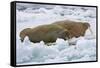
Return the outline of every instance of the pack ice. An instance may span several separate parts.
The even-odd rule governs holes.
[[[20,4],[17,4],[17,8],[18,7],[16,10],[17,14],[17,22],[16,29],[17,27],[16,42],[17,42],[16,49],[16,56],[17,64],[20,65],[26,64],[25,65],[32,64],[36,64],[53,63],[70,62],[87,61],[95,61],[96,59],[96,8],[90,7],[86,7],[64,6],[52,6],[48,5],[48,7],[44,6],[40,6],[33,8],[29,5],[24,5],[24,7],[21,7]],[[28,37],[25,37],[25,39],[23,43],[20,41],[19,35],[20,31],[24,29],[24,28],[31,27],[35,27],[39,25],[52,23],[53,22],[61,20],[66,20],[64,19],[79,21],[85,21],[90,23],[92,30],[94,34],[94,36],[90,34],[88,30],[86,32],[85,36],[77,38],[74,38],[70,40],[70,41],[59,38],[53,43],[49,46],[46,45],[41,39],[40,43],[33,43],[29,41]],[[69,45],[69,42],[72,43],[73,43],[74,41],[75,45]],[[25,9],[21,9],[25,7],[27,8]],[[29,7],[26,7],[27,6]]]

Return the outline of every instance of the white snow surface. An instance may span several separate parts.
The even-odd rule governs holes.
[[[17,19],[17,26],[16,33],[17,31],[16,38],[17,42],[16,49],[16,55],[17,65],[21,65],[36,64],[53,63],[70,62],[88,61],[95,61],[96,59],[96,8],[94,7],[87,7],[69,6],[63,6],[65,7],[59,6],[53,6],[53,8],[51,9],[46,9],[45,7],[41,7],[38,9],[32,9],[32,7],[28,7],[28,8],[24,10],[20,10],[16,9],[17,15],[16,13]],[[55,43],[53,43],[49,46],[46,45],[41,39],[40,43],[33,43],[29,41],[28,37],[25,37],[23,44],[20,40],[19,34],[21,30],[25,29],[26,28],[32,27],[33,28],[40,25],[53,23],[53,22],[62,20],[66,20],[81,21],[90,23],[91,27],[92,30],[94,34],[93,35],[87,30],[85,35],[84,37],[74,38],[73,38],[68,41],[69,40],[64,40],[60,38],[57,39]],[[76,45],[70,45],[69,42],[72,43],[76,43]]]

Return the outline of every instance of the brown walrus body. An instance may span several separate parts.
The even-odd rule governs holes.
[[[45,43],[54,42],[55,42],[57,38],[61,38],[66,39],[66,36],[69,36],[66,34],[68,34],[67,30],[63,29],[62,27],[57,25],[52,24],[50,25],[45,25],[39,26],[35,28],[27,28],[21,31],[20,33],[21,41],[23,41],[26,35],[27,36],[28,36],[30,41],[36,43],[37,42],[44,41]]]
[[[59,21],[52,24],[55,24],[59,25],[68,30],[70,37],[69,35],[70,38],[74,37],[78,37],[83,36],[85,35],[85,31],[91,26],[89,25],[91,24],[82,22],[78,22],[66,20],[64,21]]]
[[[28,36],[30,41],[36,43],[37,42],[44,41],[45,43],[54,42],[55,42],[57,38],[68,39],[73,38],[71,37],[75,37],[84,36],[85,32],[88,28],[89,27],[91,26],[87,23],[78,22],[70,21],[58,21],[60,22],[56,22],[48,25],[44,25],[33,28],[27,28],[21,31],[20,34],[21,41],[23,42],[24,38],[27,36]]]

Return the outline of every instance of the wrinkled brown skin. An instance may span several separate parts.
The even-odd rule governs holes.
[[[45,25],[39,26],[35,28],[27,28],[21,31],[20,34],[21,41],[23,42],[23,41],[26,35],[27,36],[28,36],[30,41],[36,43],[37,42],[44,41],[46,43],[50,43],[55,42],[57,38],[61,38],[66,39],[66,36],[69,36],[66,34],[68,34],[67,30],[64,29],[60,26],[55,24],[51,24],[49,25]]]
[[[66,20],[65,21],[61,21],[55,22],[52,24],[56,24],[61,26],[66,29],[67,29],[68,33],[69,31],[69,36],[70,38],[74,37],[78,38],[76,37],[84,36],[86,31],[90,26],[90,24],[85,22],[78,22]]]
[[[36,43],[37,42],[44,41],[46,43],[50,43],[55,42],[57,38],[67,39],[68,38],[69,39],[73,37],[77,37],[84,36],[85,32],[88,28],[89,27],[91,26],[87,23],[79,22],[70,21],[66,20],[65,21],[61,21],[55,22],[51,24],[47,25],[43,25],[33,28],[27,28],[21,31],[20,34],[21,41],[23,42],[25,37],[28,36],[30,41]]]

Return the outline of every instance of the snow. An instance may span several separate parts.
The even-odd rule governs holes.
[[[68,41],[63,41],[65,40],[61,39],[58,38],[55,43],[56,44],[55,47],[60,51],[68,47],[69,47],[69,45]]]
[[[16,49],[16,55],[17,65],[21,65],[36,64],[53,63],[70,62],[88,61],[95,61],[96,59],[96,8],[94,7],[88,7],[64,6],[59,6],[57,5],[53,6],[49,5],[45,5],[41,7],[41,5],[36,5],[35,9],[32,8],[34,8],[32,4],[17,4],[17,10],[16,8],[17,15],[16,13],[17,19],[17,23],[16,28],[17,26],[16,33],[17,31],[16,38],[17,36],[16,41],[17,42]],[[90,28],[92,29],[93,33],[92,35],[89,30],[86,31],[85,36],[77,38],[73,37],[72,39],[66,40],[59,38],[57,38],[56,42],[52,43],[46,44],[42,41],[41,41],[38,43],[34,43],[30,42],[28,37],[25,37],[24,42],[22,43],[19,36],[20,31],[28,27],[32,28],[37,26],[40,25],[54,23],[52,22],[63,20],[67,20],[65,19],[76,21],[81,21],[90,23],[91,27]],[[49,8],[51,9],[46,9]],[[22,5],[24,6],[21,6]],[[21,10],[22,9],[24,10]],[[51,46],[48,46],[49,45]]]

